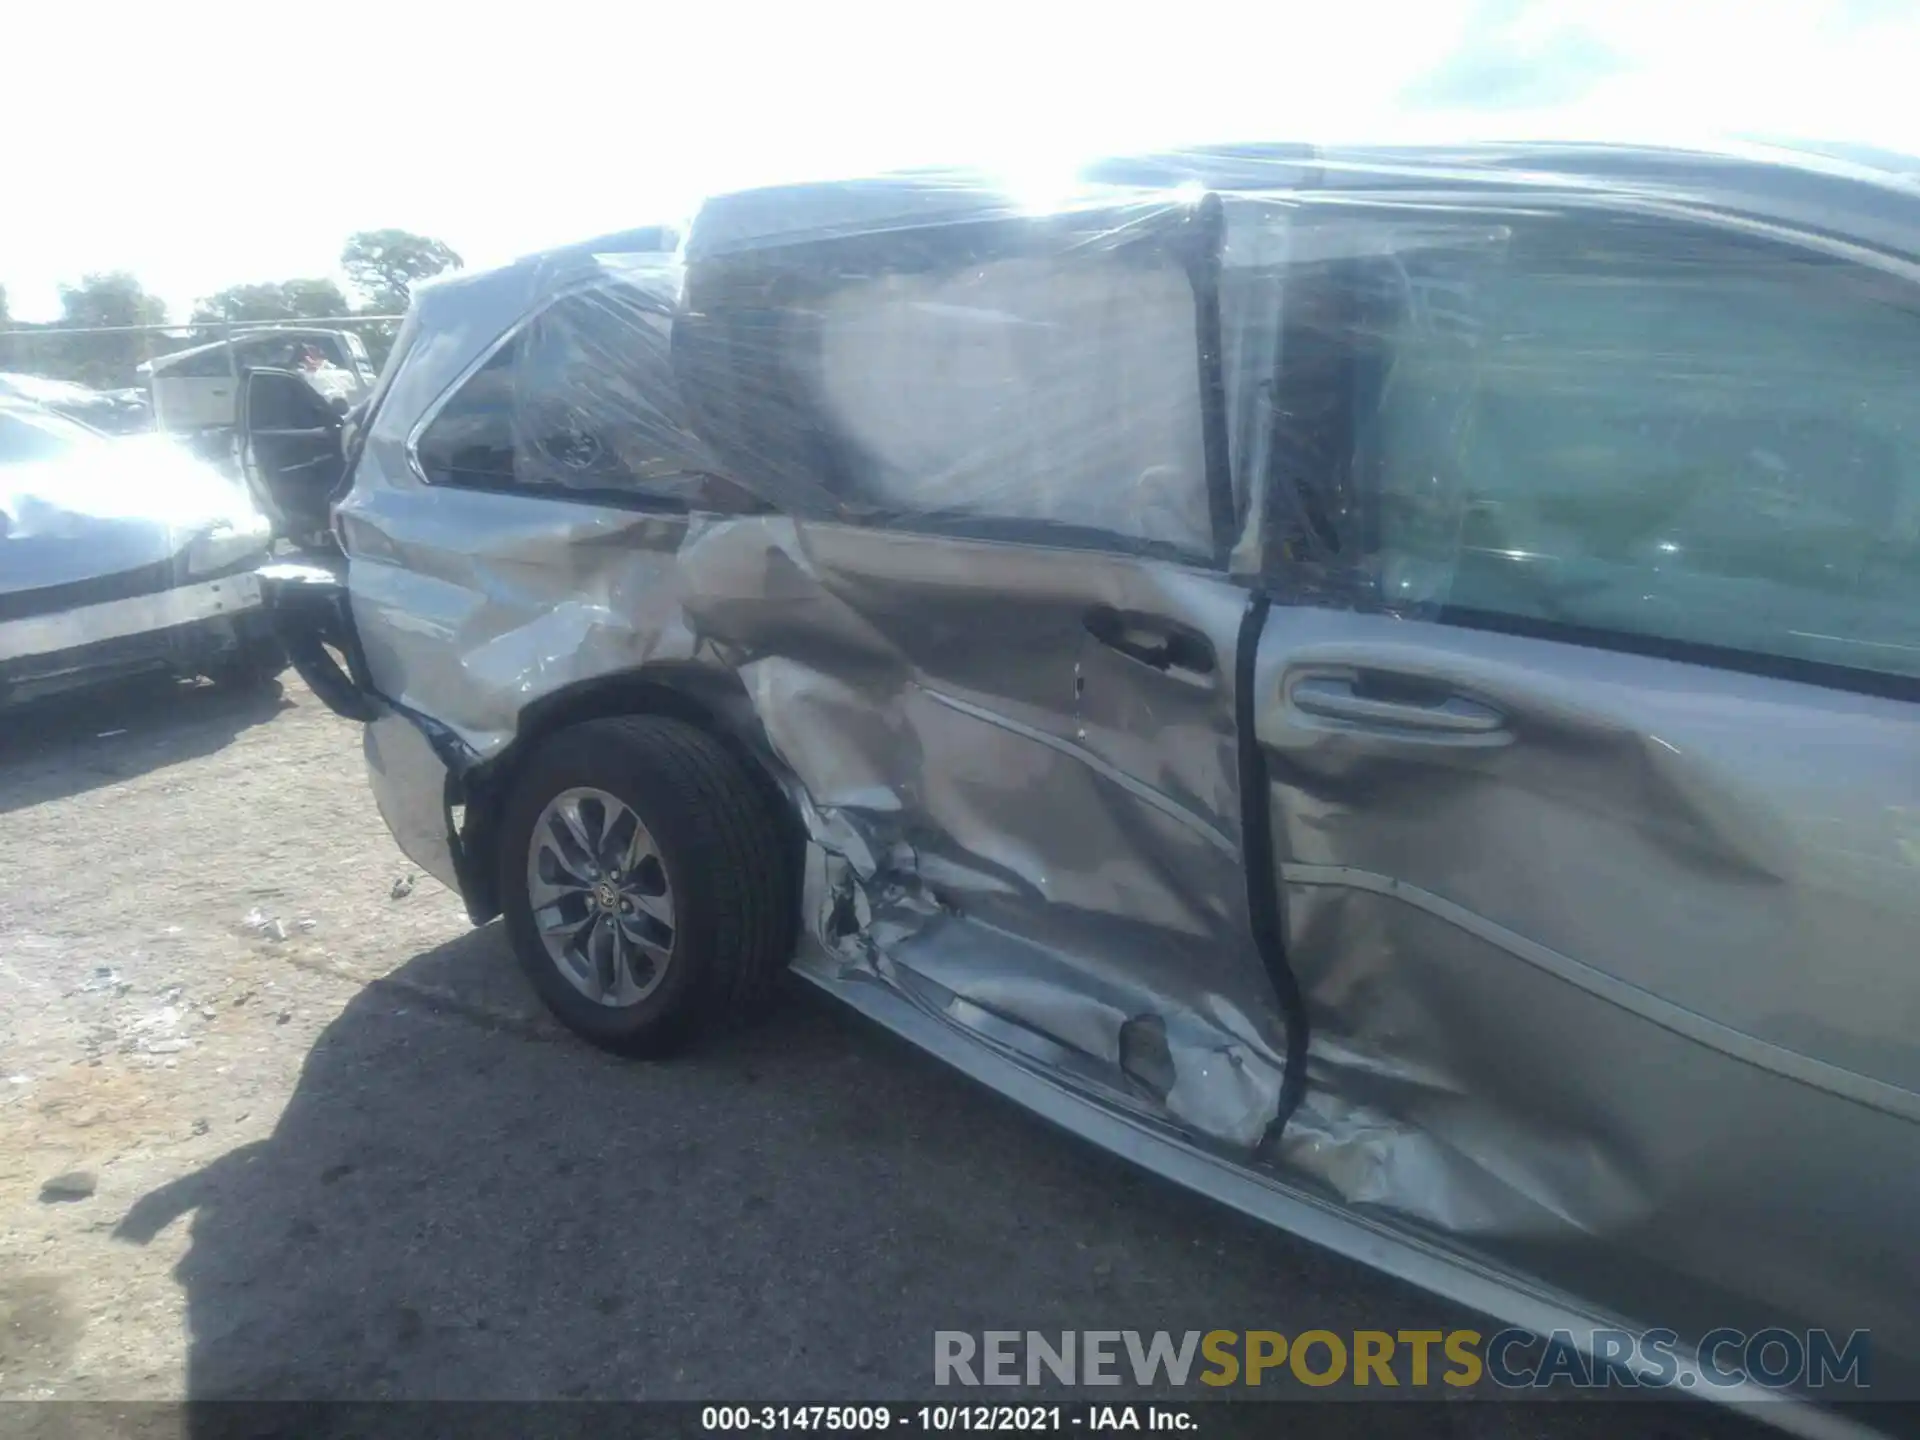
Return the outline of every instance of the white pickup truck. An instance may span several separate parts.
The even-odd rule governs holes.
[[[343,411],[370,391],[377,377],[360,336],[341,329],[276,327],[251,331],[156,359],[139,368],[149,384],[157,428],[178,434],[234,429],[238,422],[238,399],[242,377],[252,369],[286,370],[303,375],[323,397]]]

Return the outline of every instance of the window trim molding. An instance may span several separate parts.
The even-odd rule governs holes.
[[[1223,572],[1230,570],[1233,548],[1245,517],[1239,514],[1234,491],[1230,424],[1225,375],[1222,268],[1226,226],[1224,207],[1218,195],[1207,195],[1191,217],[1191,230],[1185,238],[1185,266],[1193,305],[1204,484],[1212,544],[1211,566]]]

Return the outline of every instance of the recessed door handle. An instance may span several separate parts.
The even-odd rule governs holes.
[[[1122,612],[1103,605],[1089,609],[1084,618],[1085,629],[1097,642],[1142,664],[1161,671],[1181,671],[1209,677],[1217,667],[1214,649],[1206,637],[1175,622],[1131,612]]]
[[[1384,699],[1360,694],[1352,678],[1329,676],[1315,676],[1295,680],[1288,692],[1292,706],[1310,716],[1380,729],[1426,731],[1455,736],[1485,735],[1500,731],[1506,724],[1503,714],[1476,700],[1459,694],[1439,693],[1430,700]]]

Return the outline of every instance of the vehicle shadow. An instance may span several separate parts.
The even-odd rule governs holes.
[[[985,1331],[1450,1328],[1463,1313],[1152,1179],[1025,1115],[795,983],[766,1022],[668,1063],[625,1062],[596,1053],[538,1020],[496,925],[433,949],[361,992],[318,1040],[273,1135],[137,1200],[114,1234],[140,1245],[191,1213],[191,1246],[178,1268],[191,1326],[187,1393],[196,1400],[663,1399],[839,1403],[884,1399],[1007,1400],[1010,1393],[934,1389],[935,1330]],[[1539,1435],[1521,1406],[1341,1406],[1332,1433]],[[1142,1398],[1129,1380],[1086,1399]],[[451,985],[475,1000],[435,1004]],[[203,1433],[228,1433],[215,1406]]]
[[[278,684],[239,689],[158,676],[42,700],[0,713],[0,814],[56,800],[222,749],[244,730],[271,719],[292,704]]]

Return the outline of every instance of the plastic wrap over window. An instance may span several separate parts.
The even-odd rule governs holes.
[[[1248,516],[1234,553],[1235,570],[1253,569],[1262,557],[1290,590],[1346,585],[1376,539],[1378,496],[1353,458],[1355,430],[1393,398],[1404,402],[1404,423],[1423,437],[1423,457],[1447,456],[1467,406],[1481,335],[1471,305],[1485,275],[1504,261],[1510,231],[1500,218],[1336,203],[1288,203],[1242,198],[1228,207],[1221,284],[1224,373],[1237,501]],[[1455,473],[1444,464],[1399,495],[1408,523],[1450,535],[1460,491]],[[1404,397],[1401,374],[1411,353],[1428,357],[1430,382],[1416,400]],[[1444,539],[1435,549],[1444,567],[1451,553]]]
[[[1218,550],[1202,419],[1203,380],[1191,207],[1162,198],[1098,215],[965,217],[933,225],[746,248],[689,247],[690,261],[606,254],[549,278],[554,297],[508,335],[443,403],[415,448],[428,481],[479,488],[549,489],[622,502],[735,512],[764,507],[858,523],[952,526],[1017,538],[1050,535],[1207,560]]]
[[[1274,480],[1273,573],[1302,586],[1320,569],[1339,574],[1353,597],[1409,615],[1614,636],[1899,675],[1920,675],[1920,405],[1906,380],[1920,363],[1920,317],[1909,282],[1806,244],[1759,238],[1701,219],[1541,205],[1499,216],[1480,238],[1411,209],[1359,217],[1308,208],[1288,218],[1280,317],[1269,338],[1291,355],[1273,388],[1258,374],[1241,384],[1240,463]],[[1258,267],[1235,278],[1229,240],[1229,294],[1251,292]]]
[[[1910,381],[1920,363],[1920,314],[1829,265],[1639,226],[1613,225],[1578,234],[1537,230],[1479,301],[1485,325],[1499,337],[1484,359],[1456,460],[1461,475],[1456,564],[1444,599],[1451,606],[1920,675],[1920,402]],[[1399,409],[1382,408],[1376,440],[1388,494],[1405,487],[1421,452],[1401,436]],[[1431,539],[1389,529],[1381,536],[1387,561],[1420,555]]]
[[[1063,539],[1210,561],[1219,547],[1203,420],[1205,375],[1199,319],[1206,254],[1190,203],[1165,196],[1116,208],[1013,218],[1000,214],[748,249],[733,235],[725,254],[689,262],[687,314],[675,339],[676,371],[696,427],[743,482],[786,509],[861,523],[895,523],[1017,538]]]
[[[865,460],[858,477],[849,477],[849,502],[884,512],[1051,522],[1205,554],[1210,544],[1192,291],[1187,275],[1169,263],[1137,264],[1110,257],[1007,260],[929,275],[890,276],[849,285],[823,304],[810,366],[822,417]]]
[[[661,258],[612,255],[601,258],[499,343],[481,365],[447,398],[421,436],[416,451],[428,481],[480,488],[533,488],[640,505],[733,511],[756,508],[755,502],[722,474],[688,423],[671,363],[679,268]]]
[[[713,201],[678,255],[571,255],[544,303],[447,399],[416,448],[428,480],[729,513],[770,508],[810,518],[1119,549],[1266,572],[1292,591],[1425,616],[1470,615],[1910,675],[1920,670],[1920,500],[1909,376],[1920,356],[1920,324],[1904,285],[1813,243],[1685,205],[1675,178],[1656,168],[1659,195],[1504,177],[1490,169],[1443,201],[1419,192],[1390,165],[1305,179],[1288,157],[1265,189],[1241,162],[1234,187],[1099,192],[1098,202],[1039,214],[946,177],[815,187]]]

